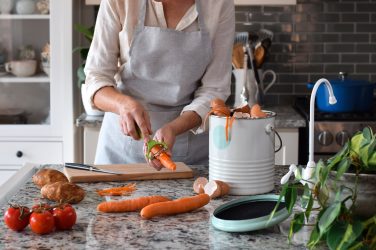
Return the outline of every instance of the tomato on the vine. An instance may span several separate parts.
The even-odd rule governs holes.
[[[75,210],[70,204],[65,204],[60,206],[53,209],[53,214],[55,221],[55,225],[57,229],[62,230],[66,230],[71,229],[76,222],[76,218],[77,218]]]
[[[54,218],[52,214],[47,210],[43,210],[39,211],[35,211],[31,214],[30,219],[30,227],[32,231],[38,234],[45,234],[49,233],[53,231],[55,227]]]
[[[10,206],[7,210],[4,215],[4,219],[5,223],[8,227],[9,228],[15,231],[22,231],[29,223],[30,212],[28,208],[23,206],[18,206],[10,205]]]

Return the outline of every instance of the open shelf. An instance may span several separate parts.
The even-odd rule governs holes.
[[[17,77],[13,75],[9,74],[4,76],[0,76],[0,83],[35,83],[50,82],[50,77],[45,74],[41,73],[30,77]]]
[[[0,19],[4,19],[6,20],[10,19],[15,20],[32,19],[50,19],[50,15],[44,14],[31,14],[27,15],[15,14],[0,14]]]

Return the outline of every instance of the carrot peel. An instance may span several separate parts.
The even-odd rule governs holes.
[[[98,195],[103,196],[116,196],[129,195],[134,191],[136,190],[136,185],[137,184],[133,183],[125,186],[119,187],[108,188],[108,189],[97,190]]]

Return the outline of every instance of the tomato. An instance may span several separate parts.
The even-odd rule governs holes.
[[[32,211],[40,211],[38,212],[45,210],[51,213],[52,215],[52,208],[49,204],[45,203],[39,203],[41,204],[37,204],[32,207]]]
[[[53,209],[53,214],[55,221],[55,225],[57,229],[62,230],[66,230],[71,229],[76,222],[76,218],[77,218],[75,210],[70,204],[66,204],[61,206],[60,206]]]
[[[23,206],[13,206],[11,205],[7,210],[4,215],[4,219],[5,223],[8,227],[9,228],[15,231],[21,231],[29,224],[29,220],[30,212],[28,208]]]
[[[49,211],[45,210],[43,211],[35,211],[31,214],[30,219],[30,227],[32,231],[38,234],[47,234],[53,231],[55,227],[54,218],[52,214]]]

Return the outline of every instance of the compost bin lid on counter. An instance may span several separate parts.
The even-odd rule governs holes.
[[[273,226],[288,218],[289,214],[283,201],[279,205],[277,210],[272,218],[270,218],[270,213],[274,210],[280,196],[271,194],[266,195],[261,195],[249,196],[226,203],[218,207],[214,212],[211,218],[212,225],[217,229],[228,232],[245,232],[263,229]]]

